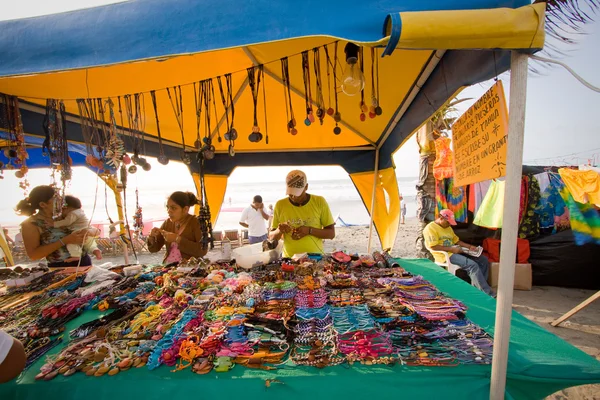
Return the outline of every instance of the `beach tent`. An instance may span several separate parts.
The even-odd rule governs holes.
[[[71,140],[83,143],[75,98],[112,98],[115,103],[126,94],[144,93],[144,128],[147,138],[146,154],[180,160],[183,141],[190,152],[197,137],[193,83],[230,73],[235,105],[235,127],[240,135],[235,142],[235,158],[228,155],[229,142],[212,140],[218,155],[204,166],[207,197],[216,220],[230,172],[237,166],[300,165],[341,165],[350,175],[374,221],[384,248],[392,247],[399,223],[399,200],[392,155],[417,127],[463,87],[483,81],[508,69],[510,52],[497,49],[540,49],[544,42],[544,4],[531,5],[525,0],[467,0],[451,2],[385,1],[277,2],[259,1],[243,5],[238,2],[176,1],[145,0],[128,2],[74,12],[0,23],[0,92],[20,96],[25,133],[41,135],[45,98],[64,99],[67,111],[74,115],[68,130]],[[364,46],[367,103],[370,102],[370,46],[378,46],[376,56],[379,61],[379,103],[384,113],[375,119],[360,120],[359,96],[338,95],[341,134],[334,135],[335,121],[330,117],[307,128],[302,122],[306,115],[301,52],[308,50],[312,67],[312,49],[327,45],[332,61],[337,39],[338,78],[346,64],[344,50],[347,40]],[[258,107],[259,126],[268,139],[254,144],[247,139],[253,125],[253,101],[246,68],[264,63],[267,125],[264,121],[264,105],[261,92]],[[298,135],[288,134],[280,59],[288,56],[291,100],[298,126]],[[166,88],[182,87],[184,135],[180,130]],[[216,86],[216,112],[213,116],[211,137],[223,136],[228,125]],[[162,146],[158,144],[151,90],[155,90]],[[322,77],[327,75],[324,48],[320,49]],[[189,166],[198,183],[198,163]],[[494,49],[498,51],[479,51],[473,49]],[[313,99],[316,90],[313,76]]]
[[[544,47],[544,3],[532,4],[526,0],[478,0],[436,1],[396,0],[354,1],[273,1],[136,0],[80,11],[0,23],[0,92],[20,97],[25,133],[41,136],[45,99],[61,99],[71,114],[68,132],[70,141],[83,142],[76,99],[89,98],[117,101],[129,94],[144,93],[142,125],[146,140],[145,153],[180,159],[182,146],[190,152],[197,137],[193,83],[231,73],[230,90],[235,107],[235,126],[240,135],[235,142],[235,157],[228,157],[229,142],[213,140],[218,155],[205,163],[203,172],[208,203],[214,211],[220,209],[229,173],[237,166],[260,165],[340,165],[349,173],[371,215],[384,248],[392,246],[398,227],[399,203],[392,154],[422,124],[462,88],[497,76],[512,64],[511,113],[508,152],[507,184],[518,194],[513,164],[521,164],[527,58],[522,52],[533,52]],[[379,80],[378,102],[383,111],[381,116],[361,122],[360,96],[349,97],[338,93],[340,135],[333,134],[336,124],[331,117],[305,128],[302,124],[307,106],[318,101],[303,88],[302,52],[318,48],[322,58],[325,50],[348,71],[344,50],[347,41],[363,46],[367,84],[367,102],[371,95],[370,61],[378,58]],[[503,272],[501,276],[492,375],[492,398],[503,396],[512,288],[514,249],[508,245],[502,247]],[[253,127],[254,102],[247,68],[263,64],[266,101],[257,102],[259,122],[265,138],[256,144],[247,138]],[[516,243],[516,219],[518,200],[511,192],[506,201],[506,226],[503,243]],[[227,117],[217,95],[210,138],[218,137],[226,131]],[[185,119],[181,130],[166,88],[173,92],[180,87]],[[286,104],[296,110],[298,135],[289,134]],[[198,183],[200,173],[197,163],[189,166]],[[327,77],[326,63],[321,59],[320,76]],[[288,57],[289,68],[281,68],[281,57]],[[269,125],[262,125],[266,113]],[[377,48],[372,58],[370,48]]]

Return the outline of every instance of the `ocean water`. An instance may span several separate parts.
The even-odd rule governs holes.
[[[154,164],[151,174],[140,173],[130,176],[126,192],[126,210],[131,226],[136,208],[136,200],[143,209],[143,218],[147,229],[159,225],[166,217],[166,199],[171,192],[178,190],[195,192],[195,187],[185,166],[173,163],[166,167]],[[277,182],[248,182],[249,179],[231,179],[228,185],[221,211],[214,230],[240,229],[239,220],[242,209],[251,203],[254,195],[262,195],[265,205],[274,204],[278,200],[285,197],[285,189],[284,178],[274,177]],[[349,177],[344,174],[337,174],[334,179],[319,179],[318,175],[309,175],[309,192],[323,197],[327,200],[334,218],[338,216],[347,224],[362,225],[369,223],[369,215],[357,191]],[[82,167],[73,169],[73,177],[67,188],[67,192],[80,198],[87,216],[108,235],[109,218],[113,221],[117,221],[117,211],[113,194],[92,172]],[[13,238],[19,229],[19,224],[26,218],[16,215],[14,208],[18,201],[24,198],[24,192],[19,187],[19,182],[10,171],[5,171],[4,178],[0,180],[2,199],[0,203],[0,225],[9,229],[9,233]],[[407,205],[407,217],[416,216],[415,193],[416,177],[398,179],[399,190],[403,195]],[[32,187],[53,182],[48,170],[33,170],[27,176]],[[139,194],[136,199],[136,188]]]

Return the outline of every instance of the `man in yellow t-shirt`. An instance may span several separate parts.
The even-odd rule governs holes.
[[[269,235],[270,239],[283,239],[283,257],[291,257],[295,254],[306,253],[323,253],[323,239],[333,239],[335,235],[335,224],[327,202],[323,197],[307,193],[308,185],[305,173],[299,170],[293,170],[286,176],[286,193],[288,197],[280,200],[276,203],[273,214],[273,218]]]
[[[495,294],[487,282],[489,271],[489,260],[483,255],[476,257],[462,253],[462,248],[466,248],[473,251],[476,247],[461,241],[450,226],[456,224],[454,214],[451,210],[445,209],[440,211],[438,217],[432,222],[427,225],[423,231],[423,235],[427,248],[437,251],[450,253],[450,262],[459,267],[467,272],[471,280],[473,286],[494,297]],[[446,262],[444,254],[434,253],[435,262]]]

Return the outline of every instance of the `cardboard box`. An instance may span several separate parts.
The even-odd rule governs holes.
[[[515,264],[514,290],[532,290],[532,269],[531,264],[527,263],[525,264]],[[491,287],[495,288],[498,286],[499,268],[499,262],[491,262],[490,267],[488,282]]]

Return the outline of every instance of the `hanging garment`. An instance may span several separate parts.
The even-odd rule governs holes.
[[[450,146],[451,142],[451,139],[447,137],[441,137],[435,140],[436,158],[433,167],[433,173],[436,180],[441,180],[445,178],[451,178],[453,175],[453,153]]]
[[[469,210],[473,212],[474,216],[477,213],[491,185],[492,180],[488,180],[481,182],[470,185],[470,196],[472,193],[472,200],[470,197],[470,202],[472,201],[472,209],[471,207],[471,203],[468,205],[470,206]]]
[[[593,170],[580,171],[567,168],[560,168],[558,171],[570,193],[574,200],[580,203],[588,203],[600,205],[600,174]]]
[[[418,190],[416,195],[417,211],[417,216],[420,221],[431,221],[435,219],[435,202],[430,195],[423,190]]]
[[[519,217],[518,222],[519,220],[519,226],[522,222],[527,208],[528,203],[529,185],[529,178],[526,176],[522,176],[521,186],[520,199]]]
[[[583,245],[587,243],[595,243],[600,245],[600,213],[595,207],[590,204],[585,204],[575,201],[564,182],[557,178],[561,177],[550,173],[551,181],[557,188],[568,208],[571,227],[576,245]]]
[[[492,180],[489,188],[477,212],[473,223],[476,225],[488,228],[502,228],[503,214],[503,204],[505,188],[505,181],[501,180]]]
[[[556,226],[555,227],[556,221],[561,221],[561,218],[565,213],[566,206],[555,185],[550,182],[548,174],[544,173],[548,179],[548,183],[544,190],[540,189],[540,203],[536,209],[539,219],[540,231],[543,233],[550,233],[555,232],[560,228]],[[569,225],[567,216],[566,223],[568,227]],[[563,221],[561,225],[565,225]],[[535,175],[537,180],[538,175]]]
[[[537,180],[540,188],[540,193],[544,193],[550,184],[550,182],[548,172],[544,172],[539,174],[535,174],[534,176]]]
[[[519,227],[519,238],[525,239],[529,239],[539,235],[539,216],[536,211],[540,201],[540,192],[539,185],[536,178],[531,175],[528,179],[528,197],[526,210]]]
[[[455,187],[453,183],[453,177],[441,180],[436,180],[436,198],[437,206],[436,210],[438,214],[442,209],[448,209],[452,211],[457,222],[467,222],[467,198],[464,187]]]

